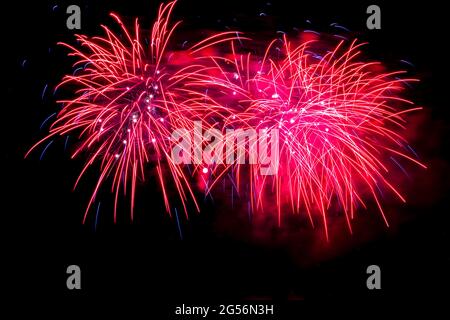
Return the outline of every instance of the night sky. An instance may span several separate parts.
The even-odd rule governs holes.
[[[352,31],[347,34],[369,43],[364,53],[394,69],[406,69],[410,75],[421,80],[408,91],[407,97],[426,108],[420,116],[409,119],[416,133],[409,138],[429,170],[411,169],[409,178],[401,182],[405,187],[408,203],[387,203],[392,225],[386,229],[373,210],[361,212],[355,222],[355,233],[350,236],[345,228],[336,232],[329,244],[316,240],[318,232],[306,225],[278,228],[249,222],[243,213],[244,204],[236,203],[233,208],[220,197],[213,203],[207,199],[201,204],[202,212],[181,220],[182,240],[175,221],[167,216],[158,190],[151,178],[139,189],[134,222],[130,222],[125,204],[114,226],[109,193],[102,194],[102,208],[96,225],[92,215],[83,226],[82,218],[95,181],[95,172],[90,172],[78,189],[73,191],[73,185],[83,164],[83,158],[70,160],[70,152],[64,150],[64,139],[54,142],[40,162],[40,149],[24,160],[26,151],[46,133],[48,126],[40,127],[45,118],[59,109],[52,92],[64,74],[71,73],[73,60],[67,57],[67,50],[55,44],[60,41],[74,43],[74,32],[67,29],[65,8],[71,4],[80,5],[82,14],[80,34],[95,35],[101,33],[100,24],[113,25],[109,12],[118,12],[127,22],[138,16],[141,26],[148,28],[160,3],[155,1],[37,1],[27,4],[11,1],[2,10],[3,75],[2,132],[2,250],[7,254],[2,260],[7,297],[31,308],[19,308],[16,312],[52,311],[57,304],[72,310],[100,306],[102,301],[114,301],[112,305],[142,309],[146,318],[153,319],[152,314],[161,313],[160,319],[169,318],[176,304],[240,303],[256,300],[277,305],[280,319],[300,319],[306,310],[325,311],[317,306],[338,301],[351,306],[360,303],[379,307],[405,300],[407,306],[412,301],[436,303],[448,299],[450,257],[449,244],[449,148],[448,55],[446,47],[448,26],[444,10],[436,0],[419,3],[413,1],[377,2],[382,12],[382,30],[367,30],[365,10],[373,1],[295,1],[277,0],[255,1],[196,1],[180,0],[174,11],[174,20],[184,20],[176,41],[208,30],[221,31],[238,29],[252,35],[261,34],[269,40],[277,31],[292,32],[308,28],[325,34],[336,32],[330,24],[337,23]],[[82,272],[82,291],[69,291],[66,287],[66,267],[72,264],[80,265]],[[366,287],[366,267],[372,264],[380,265],[382,273],[382,290],[370,292]]]

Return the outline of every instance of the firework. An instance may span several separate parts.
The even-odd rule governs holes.
[[[320,47],[321,41],[290,41],[285,37],[272,41],[261,55],[256,54],[260,48],[246,48],[239,32],[226,32],[214,34],[186,49],[175,50],[171,40],[178,23],[170,24],[170,18],[175,2],[161,6],[149,37],[144,37],[136,19],[132,33],[124,25],[118,15],[110,14],[121,28],[118,34],[103,25],[105,36],[99,37],[77,36],[78,46],[65,45],[76,59],[74,74],[66,76],[59,86],[77,88],[71,99],[59,101],[64,105],[51,127],[49,135],[37,143],[31,150],[54,136],[77,134],[79,143],[71,157],[85,154],[87,161],[77,180],[76,185],[88,169],[96,163],[100,164],[100,174],[84,215],[84,221],[102,186],[109,180],[115,196],[114,222],[120,192],[130,193],[132,219],[137,182],[146,178],[148,166],[156,173],[167,212],[171,213],[173,189],[188,216],[187,200],[191,200],[199,212],[194,181],[208,195],[220,181],[229,176],[236,191],[242,193],[241,182],[245,180],[252,210],[276,212],[279,225],[286,207],[295,213],[305,212],[314,226],[317,215],[328,239],[328,214],[332,210],[344,213],[349,230],[356,210],[372,202],[377,206],[384,221],[388,225],[381,199],[382,190],[388,190],[404,202],[404,196],[389,178],[389,159],[403,158],[425,168],[423,164],[416,160],[401,133],[405,128],[404,114],[420,109],[400,95],[406,85],[417,80],[402,77],[404,72],[387,72],[379,62],[364,62],[360,55],[362,44],[341,42],[333,46]],[[216,130],[223,138],[230,129],[240,131],[255,130],[258,134],[255,141],[250,141],[246,153],[250,159],[252,148],[258,148],[267,138],[265,134],[277,129],[278,148],[276,159],[276,170],[273,175],[261,174],[262,164],[252,162],[249,166],[236,162],[204,163],[204,155],[191,154],[192,146],[178,151],[188,154],[187,167],[174,159],[174,133],[182,127],[186,139],[196,141],[196,126],[199,122],[208,131]],[[211,142],[200,132],[198,145],[204,146]],[[242,151],[236,148],[226,153],[237,155]],[[277,209],[267,205],[274,203]]]
[[[264,211],[265,205],[276,202],[276,210],[271,205],[268,210],[277,212],[279,225],[286,205],[293,213],[306,212],[310,221],[314,226],[314,215],[319,214],[328,240],[328,228],[327,215],[331,210],[344,212],[349,232],[356,208],[365,207],[369,199],[375,203],[386,225],[388,224],[380,199],[383,188],[389,190],[401,200],[406,201],[400,191],[389,181],[388,162],[392,157],[403,158],[425,168],[426,166],[414,158],[414,154],[401,134],[405,127],[404,115],[422,108],[410,106],[413,103],[399,96],[406,84],[417,80],[400,77],[404,72],[384,72],[380,63],[376,62],[365,63],[358,60],[362,44],[341,42],[331,50],[319,50],[315,40],[292,44],[285,36],[270,43],[264,55],[239,54],[232,43],[229,57],[214,58],[214,62],[220,71],[213,84],[228,92],[228,104],[235,110],[232,116],[224,119],[224,128],[238,126],[242,128],[265,132],[275,129],[279,131],[279,160],[277,173],[272,176],[260,175],[261,164],[255,164],[246,174],[245,179],[250,181],[249,193],[253,211]],[[243,166],[235,165],[232,169],[237,180],[242,176]]]
[[[87,156],[87,161],[76,182],[75,186],[90,167],[96,163],[101,163],[99,177],[87,207],[83,223],[101,187],[109,178],[112,182],[111,189],[115,194],[114,221],[116,221],[118,197],[120,192],[130,192],[132,219],[137,181],[145,179],[145,167],[149,162],[155,171],[159,181],[167,211],[171,211],[167,184],[176,189],[187,215],[186,200],[191,199],[199,210],[186,170],[174,164],[170,152],[172,130],[176,128],[192,128],[194,120],[203,120],[209,123],[211,118],[221,111],[221,107],[208,96],[202,83],[204,79],[196,74],[205,68],[195,62],[208,47],[237,37],[235,32],[228,32],[215,34],[193,46],[193,50],[176,51],[170,49],[172,34],[179,23],[171,24],[170,18],[175,2],[161,5],[148,40],[143,37],[137,18],[131,33],[116,14],[111,14],[121,29],[121,33],[115,33],[109,28],[102,26],[106,36],[92,38],[82,35],[77,35],[78,47],[62,43],[77,60],[74,65],[75,73],[64,77],[59,86],[78,88],[71,99],[58,101],[64,105],[51,127],[49,135],[37,143],[28,153],[43,142],[55,136],[74,134],[78,136],[79,144],[73,154],[72,159],[82,153]],[[194,175],[199,168],[194,168]]]

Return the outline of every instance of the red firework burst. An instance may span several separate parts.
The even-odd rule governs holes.
[[[381,189],[387,189],[394,193],[401,201],[405,201],[399,190],[390,182],[387,162],[393,156],[404,158],[424,168],[424,164],[416,160],[401,133],[406,123],[403,116],[407,113],[422,109],[418,107],[403,108],[413,103],[399,96],[405,84],[417,80],[397,78],[405,72],[383,72],[379,62],[364,63],[358,60],[361,44],[354,42],[347,47],[342,41],[335,48],[320,55],[314,51],[314,41],[295,44],[285,38],[271,42],[263,57],[236,53],[235,44],[231,44],[231,54],[227,57],[212,58],[219,71],[211,86],[218,86],[222,90],[228,90],[228,96],[235,100],[226,102],[236,110],[232,117],[224,120],[224,127],[237,127],[265,132],[277,129],[279,134],[278,172],[272,176],[262,176],[260,172],[261,164],[255,164],[247,176],[251,181],[251,203],[253,210],[264,210],[264,204],[273,203],[275,197],[279,225],[283,206],[288,205],[293,212],[305,211],[314,226],[313,214],[318,213],[322,218],[325,234],[328,240],[327,214],[332,206],[344,212],[350,232],[355,209],[360,206],[366,208],[367,197],[374,200],[387,226],[388,224],[380,200]],[[238,180],[243,166],[235,165],[233,169]],[[268,139],[260,135],[251,142],[256,147],[261,139]],[[283,44],[279,47],[275,47],[278,42]],[[250,144],[247,150],[253,149]]]
[[[167,180],[172,180],[187,214],[185,202],[190,198],[199,210],[188,177],[181,167],[174,164],[170,151],[170,135],[175,128],[192,128],[194,120],[203,120],[208,124],[210,118],[221,111],[222,107],[213,101],[205,92],[204,79],[196,75],[204,68],[195,62],[205,49],[215,44],[235,38],[236,32],[226,32],[214,35],[196,44],[193,50],[177,51],[169,50],[171,36],[179,23],[171,24],[169,20],[175,1],[161,6],[151,32],[148,46],[143,45],[140,27],[136,18],[133,35],[130,33],[116,14],[110,14],[121,27],[121,34],[116,34],[104,25],[105,36],[92,38],[82,35],[77,36],[80,49],[64,43],[71,51],[70,55],[78,58],[73,67],[83,70],[75,75],[66,75],[58,87],[69,84],[77,88],[74,99],[58,101],[64,105],[56,121],[52,124],[49,135],[34,145],[28,153],[43,142],[56,135],[77,134],[80,142],[72,156],[73,158],[84,152],[88,155],[88,159],[76,182],[75,187],[88,168],[98,161],[101,165],[100,175],[86,210],[84,222],[100,188],[108,178],[112,177],[112,189],[115,193],[114,222],[116,218],[118,197],[121,188],[125,194],[131,188],[131,215],[133,219],[133,208],[137,181],[145,178],[144,168],[147,162],[154,164],[162,191],[167,211],[170,215],[170,201],[167,191]],[[168,167],[169,177],[165,173],[164,166]]]
[[[373,200],[388,226],[380,199],[381,189],[389,190],[401,200],[405,200],[398,188],[390,182],[387,163],[393,155],[426,167],[413,157],[401,132],[405,127],[404,115],[418,109],[400,95],[406,83],[417,80],[398,78],[403,72],[386,72],[378,62],[365,63],[359,60],[361,44],[341,42],[330,51],[318,47],[314,41],[297,43],[282,39],[272,41],[263,55],[240,53],[234,47],[244,39],[236,31],[215,34],[185,50],[172,50],[170,39],[178,23],[170,24],[169,20],[175,1],[161,6],[146,46],[137,19],[131,34],[116,14],[110,14],[122,28],[120,36],[104,26],[105,36],[91,38],[81,35],[77,36],[81,49],[65,44],[77,60],[75,66],[81,72],[65,77],[59,86],[73,85],[77,90],[72,99],[60,101],[63,106],[47,137],[38,142],[30,151],[47,139],[58,135],[77,134],[80,142],[73,155],[87,154],[87,161],[75,184],[94,163],[100,163],[100,174],[84,216],[85,220],[101,186],[110,178],[115,196],[114,222],[116,217],[119,192],[130,190],[132,217],[137,180],[145,180],[145,164],[152,163],[160,184],[167,212],[171,213],[169,189],[175,189],[187,215],[186,201],[191,199],[199,211],[192,184],[191,176],[203,174],[209,178],[204,192],[208,193],[230,170],[234,185],[239,189],[240,180],[249,179],[251,206],[254,211],[265,210],[268,203],[275,203],[279,225],[285,205],[295,212],[305,211],[313,225],[318,214],[328,239],[327,215],[331,209],[344,212],[350,232],[352,219],[357,208]],[[276,159],[277,171],[273,176],[260,174],[261,164],[252,164],[247,171],[241,164],[219,162],[208,168],[192,158],[190,172],[173,159],[172,152],[175,143],[171,137],[174,130],[181,128],[194,133],[196,120],[208,129],[217,129],[224,134],[229,128],[262,132],[247,148],[247,156],[265,137],[264,132],[279,131],[279,149]],[[224,44],[232,48],[222,55]],[[202,140],[199,145],[207,145],[209,141]],[[192,155],[191,147],[184,151]]]

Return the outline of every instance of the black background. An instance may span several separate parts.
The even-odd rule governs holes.
[[[297,254],[311,249],[301,243],[286,244],[273,229],[263,241],[252,239],[252,225],[243,221],[220,201],[214,205],[205,201],[201,215],[193,215],[189,223],[182,218],[183,240],[179,238],[176,223],[165,215],[163,205],[150,179],[140,190],[135,222],[131,224],[125,207],[117,225],[112,224],[112,211],[104,201],[96,229],[91,217],[84,226],[81,222],[92,186],[89,176],[74,193],[71,189],[83,162],[70,159],[63,142],[55,142],[41,162],[39,150],[24,160],[24,153],[46,132],[38,129],[43,120],[58,109],[51,91],[65,73],[71,72],[71,62],[64,49],[55,44],[59,41],[73,42],[73,31],[67,30],[65,8],[70,4],[79,4],[82,11],[82,33],[93,35],[100,33],[99,24],[113,25],[108,13],[113,10],[128,18],[140,17],[142,26],[148,27],[159,3],[155,1],[73,1],[8,2],[2,10],[2,66],[4,91],[1,116],[2,158],[2,245],[8,255],[1,261],[6,270],[7,295],[17,301],[43,301],[36,306],[48,311],[61,302],[71,310],[99,305],[105,299],[114,307],[121,305],[143,306],[148,317],[156,310],[166,318],[177,303],[222,303],[256,299],[277,304],[284,318],[298,318],[311,303],[343,301],[350,307],[360,301],[382,307],[384,302],[410,301],[437,302],[448,297],[450,256],[449,247],[448,163],[446,153],[448,146],[448,36],[444,9],[439,1],[415,2],[376,2],[382,8],[382,30],[366,30],[366,8],[372,2],[322,1],[223,1],[181,1],[176,6],[174,20],[183,19],[181,37],[205,28],[215,30],[239,29],[255,35],[258,31],[273,38],[276,30],[291,32],[296,28],[331,33],[335,31],[329,24],[336,22],[352,30],[352,35],[370,43],[367,49],[368,55],[399,68],[405,68],[422,80],[409,95],[420,105],[426,106],[426,122],[418,126],[420,138],[415,138],[417,150],[429,167],[426,173],[416,170],[410,183],[409,204],[392,206],[394,227],[388,229],[377,226],[377,218],[361,218],[360,233],[320,246],[320,253]],[[365,285],[366,266],[377,263],[382,269],[382,291],[368,291]],[[82,271],[82,291],[66,290],[66,266],[78,264]],[[401,59],[412,61],[414,67],[399,63]],[[219,224],[225,216],[229,223],[224,227]],[[47,83],[48,87],[42,99],[42,92]],[[376,235],[364,236],[365,230]]]

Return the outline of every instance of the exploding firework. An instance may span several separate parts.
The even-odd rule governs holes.
[[[120,27],[120,35],[103,26],[105,36],[92,38],[82,35],[76,36],[81,48],[65,44],[76,59],[74,74],[66,76],[59,86],[72,86],[78,88],[71,99],[60,101],[63,106],[47,137],[38,142],[30,151],[43,142],[55,136],[77,134],[79,143],[72,156],[87,155],[87,161],[77,180],[76,185],[92,164],[99,163],[101,171],[84,216],[84,221],[101,187],[109,180],[115,196],[114,217],[116,222],[118,197],[121,191],[130,193],[132,218],[137,181],[145,179],[147,167],[151,166],[158,178],[167,212],[171,213],[171,200],[174,190],[188,215],[187,201],[191,200],[199,211],[192,176],[201,177],[205,183],[204,192],[210,193],[218,182],[229,176],[236,191],[242,193],[240,181],[245,180],[252,210],[276,212],[279,225],[286,206],[294,213],[305,212],[314,226],[317,215],[328,239],[328,213],[332,210],[343,212],[349,229],[356,210],[371,201],[377,206],[384,221],[388,225],[381,201],[382,190],[389,190],[401,200],[406,200],[389,178],[389,159],[402,158],[424,167],[415,157],[401,133],[405,126],[404,114],[420,109],[400,95],[406,84],[417,80],[401,78],[403,72],[386,72],[378,62],[362,62],[360,55],[361,44],[341,42],[333,47],[320,48],[317,41],[290,42],[286,37],[272,41],[262,55],[255,54],[259,47],[242,52],[244,38],[236,31],[214,34],[186,49],[174,50],[171,40],[178,23],[173,24],[169,21],[175,2],[161,6],[148,40],[144,37],[136,19],[133,32],[129,31],[116,14],[111,14]],[[247,156],[273,130],[279,131],[279,150],[276,156],[277,172],[273,175],[260,175],[261,164],[218,163],[208,166],[192,159],[187,167],[174,160],[172,152],[175,143],[172,133],[180,128],[193,133],[198,122],[211,129],[226,133],[230,128],[261,133],[248,143]],[[210,142],[201,137],[200,146]],[[192,155],[190,148],[182,151]]]
[[[92,38],[82,35],[76,36],[81,49],[64,43],[71,51],[70,55],[77,59],[74,65],[75,73],[65,77],[58,87],[71,85],[77,89],[72,99],[59,101],[64,105],[51,127],[49,135],[37,143],[28,153],[43,142],[55,136],[77,134],[80,142],[71,158],[83,153],[87,155],[87,161],[76,182],[75,187],[89,167],[98,162],[101,168],[98,180],[85,212],[84,221],[101,187],[107,179],[112,179],[112,189],[115,193],[114,222],[116,218],[118,197],[121,190],[125,193],[130,189],[132,219],[137,181],[145,179],[145,167],[148,163],[152,164],[159,181],[167,211],[171,211],[167,184],[175,188],[187,214],[186,200],[191,199],[199,210],[190,182],[189,176],[181,167],[174,164],[170,152],[170,139],[172,131],[176,128],[192,128],[194,120],[203,120],[206,124],[217,114],[226,112],[207,95],[203,83],[204,77],[195,75],[205,68],[195,62],[204,51],[215,44],[235,38],[237,33],[229,32],[215,34],[193,46],[192,50],[170,50],[170,40],[175,29],[179,23],[170,24],[170,18],[175,2],[161,5],[148,41],[143,41],[140,27],[136,18],[133,34],[125,27],[118,15],[111,14],[121,28],[120,34],[116,34],[110,29],[102,25],[106,36]],[[199,168],[194,168],[194,175]]]
[[[277,129],[279,133],[278,171],[274,176],[259,175],[261,164],[255,164],[246,174],[245,179],[250,180],[250,191],[251,205],[254,211],[264,211],[264,206],[276,202],[276,211],[271,205],[269,210],[277,212],[279,225],[284,206],[288,206],[293,213],[306,212],[310,221],[314,226],[314,214],[319,214],[328,240],[327,214],[331,210],[344,212],[349,230],[357,207],[366,207],[368,199],[373,200],[387,226],[389,225],[380,200],[383,188],[389,190],[405,203],[404,195],[389,181],[388,162],[394,157],[406,159],[426,169],[426,166],[415,159],[414,153],[400,133],[405,127],[405,114],[421,109],[420,107],[403,107],[412,103],[399,95],[407,83],[417,80],[399,77],[405,72],[384,72],[380,63],[376,62],[365,63],[358,60],[362,44],[341,42],[331,50],[318,50],[315,41],[292,43],[285,36],[269,45],[264,55],[238,54],[232,42],[230,58],[213,59],[220,71],[212,84],[228,90],[228,97],[234,98],[234,103],[228,102],[235,110],[232,117],[224,120],[224,128],[238,126],[247,130],[267,132]],[[258,141],[268,137],[249,134],[249,150],[258,146]],[[242,174],[242,166],[236,165],[231,168],[238,180]]]

